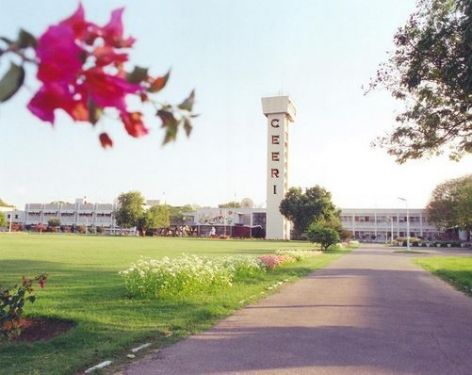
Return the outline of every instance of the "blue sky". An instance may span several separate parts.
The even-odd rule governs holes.
[[[457,163],[441,158],[410,162],[399,167],[383,150],[372,150],[370,142],[393,126],[395,114],[402,108],[387,92],[379,91],[364,97],[362,90],[392,47],[392,35],[414,9],[414,0],[369,0],[293,1],[257,0],[147,1],[83,0],[87,18],[100,24],[106,23],[112,9],[125,5],[125,31],[138,39],[131,57],[132,63],[148,66],[155,75],[172,68],[172,77],[161,96],[162,101],[179,102],[195,87],[197,95],[196,111],[201,114],[189,140],[182,135],[175,144],[161,148],[162,133],[159,121],[151,117],[146,120],[152,131],[148,137],[136,140],[127,136],[119,123],[108,120],[96,127],[70,121],[65,115],[59,115],[55,128],[34,118],[24,107],[37,86],[33,73],[19,95],[0,107],[0,132],[2,152],[0,163],[0,198],[21,207],[27,202],[43,202],[87,196],[90,201],[110,202],[121,192],[138,189],[149,199],[163,199],[172,204],[196,203],[202,205],[215,205],[225,201],[250,197],[259,205],[265,205],[266,125],[261,109],[260,97],[288,93],[297,105],[298,117],[291,130],[291,166],[290,185],[307,187],[320,184],[332,192],[335,204],[341,207],[402,207],[398,196],[408,197],[411,207],[424,207],[435,184],[445,180],[472,172],[472,158],[468,157]],[[0,35],[13,37],[20,26],[38,35],[50,25],[72,13],[78,3],[74,0],[0,0]],[[113,150],[104,150],[98,145],[97,134],[105,128],[116,142]],[[4,71],[8,64],[3,58],[0,62],[0,72]]]

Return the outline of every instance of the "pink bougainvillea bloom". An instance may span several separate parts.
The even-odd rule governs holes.
[[[106,149],[106,148],[110,148],[113,146],[113,142],[112,140],[107,133],[104,132],[99,135],[99,139],[102,147]]]
[[[101,33],[106,45],[111,46],[117,48],[127,48],[131,47],[135,43],[135,39],[131,37],[124,39],[123,34],[124,28],[123,30],[122,15],[125,8],[120,8],[112,11],[110,21],[101,29]]]
[[[43,35],[38,40],[36,48],[36,54],[39,61],[38,73],[37,74],[38,79],[45,83],[53,81],[69,82],[75,80],[82,66],[81,54],[83,50],[76,44],[74,34],[70,26],[60,25],[49,27]]]
[[[98,47],[94,49],[93,54],[96,59],[96,66],[105,66],[110,64],[114,64],[115,66],[119,66],[128,60],[128,53],[117,53],[112,47],[108,46],[104,46],[102,47]]]
[[[116,108],[122,112],[126,111],[125,95],[130,94],[134,94],[141,90],[140,85],[130,83],[124,78],[117,76],[106,74],[101,68],[93,67],[84,72],[85,79],[83,83],[84,89],[97,106],[102,108],[111,107]]]
[[[78,121],[87,121],[89,117],[88,110],[85,102],[79,99],[75,99],[69,91],[67,84],[53,83],[49,83],[43,85],[30,101],[27,108],[35,115],[42,120],[53,124],[55,120],[55,116],[54,111],[57,109],[62,109],[70,115],[73,120]]]
[[[69,17],[64,20],[60,22],[60,25],[68,26],[73,30],[75,37],[81,38],[85,33],[89,23],[85,19],[85,13],[83,7],[81,3],[79,3],[77,10]]]
[[[138,112],[122,112],[120,116],[122,120],[126,130],[128,134],[134,137],[140,137],[148,134],[149,130],[145,126],[142,120],[142,113]]]
[[[55,117],[54,111],[57,109],[63,109],[67,112],[70,113],[75,105],[74,101],[67,88],[67,85],[55,83],[49,83],[43,85],[30,101],[27,108],[35,115],[42,120],[47,122],[54,123]]]

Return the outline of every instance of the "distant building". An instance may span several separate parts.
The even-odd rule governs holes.
[[[27,203],[24,211],[15,210],[10,207],[4,212],[8,221],[12,220],[13,224],[30,226],[39,224],[47,225],[50,218],[58,218],[62,226],[99,226],[105,228],[115,228],[116,224],[114,214],[117,204],[107,203],[90,203],[78,198],[75,203],[58,202],[52,203]],[[406,210],[402,208],[395,209],[375,208],[368,208],[354,209],[341,209],[340,219],[344,230],[351,232],[353,238],[363,241],[376,242],[389,242],[392,238],[407,237],[407,229]],[[267,212],[265,208],[242,207],[240,208],[201,208],[184,214],[184,224],[193,227],[199,236],[205,236],[213,225],[216,229],[218,235],[230,235],[236,233],[240,233],[239,229],[235,231],[232,229],[245,227],[252,228],[260,226],[265,232],[267,225]],[[441,239],[445,233],[429,223],[424,209],[409,209],[410,236],[430,240]],[[146,201],[148,207],[162,203],[156,199],[155,201]]]
[[[364,241],[386,242],[399,237],[407,237],[407,221],[405,209],[367,209],[341,209],[341,220],[343,228],[352,233],[353,238]],[[436,228],[436,226],[428,222],[426,214],[424,209],[409,209],[409,217],[410,237],[417,237],[429,240],[439,239],[443,232]]]
[[[60,202],[56,203],[29,203],[25,205],[24,225],[35,225],[40,224],[47,225],[49,220],[53,218],[58,218],[62,226],[90,226],[111,227],[115,226],[115,220],[114,215],[115,205],[110,203],[89,203],[82,199],[77,199],[75,203]]]
[[[407,237],[407,226],[406,213],[405,209],[379,209],[341,209],[341,222],[344,230],[351,232],[353,238],[363,241],[378,242],[387,242],[398,237]],[[192,225],[224,225],[228,226],[241,225],[252,226],[261,225],[265,230],[266,226],[266,209],[242,208],[229,209],[213,208],[201,208],[192,213],[185,214],[188,219],[187,224]],[[410,237],[417,237],[429,240],[439,239],[443,233],[432,224],[428,222],[424,209],[409,209],[409,215]]]

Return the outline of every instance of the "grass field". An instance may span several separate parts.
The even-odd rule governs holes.
[[[268,287],[277,281],[300,277],[340,256],[341,252],[333,252],[282,267],[257,279],[244,280],[230,287],[212,292],[184,297],[171,297],[161,300],[127,299],[123,281],[118,273],[143,256],[154,258],[178,256],[184,253],[217,256],[240,254],[258,255],[273,252],[278,249],[306,249],[313,246],[302,242],[287,242],[190,239],[180,238],[148,238],[76,236],[72,235],[54,235],[0,234],[0,285],[10,285],[18,281],[22,275],[32,276],[37,272],[49,272],[49,280],[45,289],[37,291],[38,301],[26,308],[27,315],[72,320],[77,324],[72,330],[47,342],[25,343],[0,343],[0,374],[68,374],[77,372],[106,359],[123,360],[130,347],[145,340],[152,342],[154,346],[166,345],[180,338],[209,327],[217,320],[227,315],[244,304],[262,297]]]
[[[433,257],[431,258],[425,258],[417,259],[416,262],[424,268],[437,276],[450,283],[458,289],[472,296],[472,258],[468,257]]]

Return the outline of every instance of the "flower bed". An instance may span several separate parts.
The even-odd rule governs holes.
[[[283,255],[292,257],[296,259],[296,261],[300,261],[307,258],[319,255],[322,253],[318,251],[308,250],[277,250],[275,255]]]
[[[230,287],[235,279],[255,277],[259,274],[272,270],[284,264],[299,261],[310,255],[302,254],[307,252],[288,251],[273,255],[264,255],[257,257],[239,255],[230,257],[210,258],[193,255],[183,255],[173,259],[166,257],[159,260],[143,258],[126,270],[119,272],[125,281],[125,286],[130,296],[153,297],[159,297],[205,291],[218,287]]]

